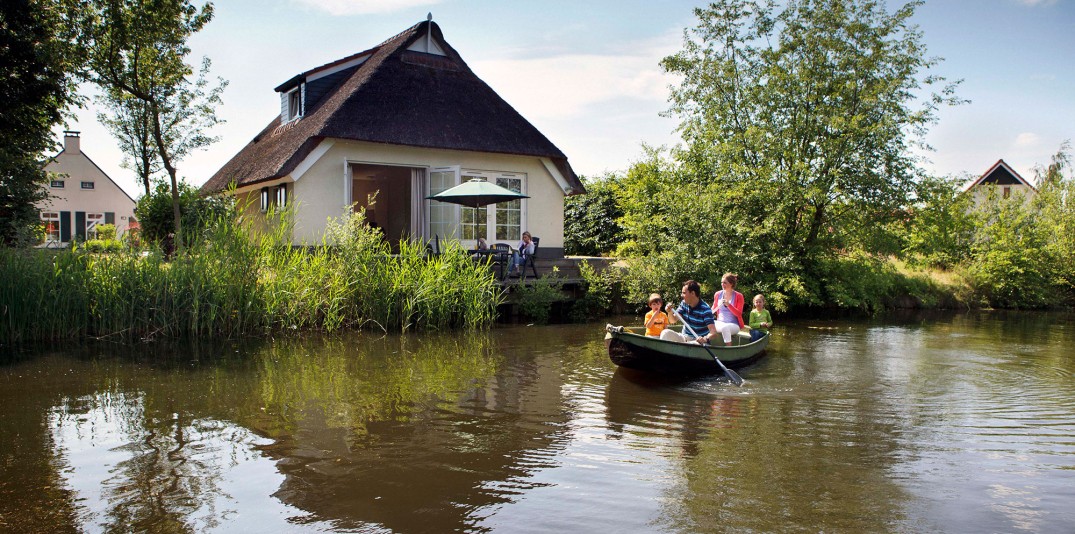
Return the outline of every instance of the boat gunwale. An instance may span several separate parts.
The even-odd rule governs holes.
[[[755,341],[742,344],[729,346],[721,345],[712,345],[704,346],[693,343],[677,342],[644,335],[644,327],[619,327],[611,325],[606,327],[609,336],[616,338],[625,343],[647,349],[665,353],[673,356],[702,361],[712,361],[712,356],[706,351],[706,347],[722,361],[736,361],[752,357],[768,344],[769,333]],[[747,337],[746,332],[741,332],[735,335]],[[759,350],[758,344],[763,344]]]

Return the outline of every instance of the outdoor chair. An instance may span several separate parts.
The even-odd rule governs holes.
[[[536,267],[534,262],[536,257],[538,254],[540,238],[538,237],[532,237],[534,248],[533,254],[525,258],[520,270],[520,279],[521,281],[526,279],[526,271],[528,265],[532,271],[534,278],[538,278]]]
[[[511,246],[505,243],[494,243],[490,245],[490,249],[493,253],[492,256],[492,263],[499,267],[499,279],[504,280],[505,267],[511,260]]]

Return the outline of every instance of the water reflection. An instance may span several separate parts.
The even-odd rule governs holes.
[[[1075,522],[1075,455],[1074,324],[1070,315],[981,313],[965,315],[918,315],[858,321],[782,321],[762,362],[743,371],[745,388],[710,378],[671,382],[613,367],[605,355],[600,325],[509,327],[460,335],[314,337],[243,344],[93,345],[36,350],[0,363],[0,531],[385,531],[912,531],[1067,531]]]
[[[248,492],[246,487],[256,480],[271,487],[283,481],[272,463],[255,449],[270,442],[234,424],[210,419],[188,419],[182,414],[147,414],[143,396],[103,393],[71,400],[50,412],[48,426],[61,474],[79,507],[78,522],[88,530],[125,532],[191,530],[201,532],[220,530],[224,524],[240,517],[248,524],[263,530],[282,530],[288,527],[287,518],[300,514],[266,495]]]
[[[534,487],[524,482],[527,474],[546,464],[539,451],[553,447],[559,438],[559,374],[542,359],[512,361],[513,346],[505,344],[497,350],[505,359],[492,357],[490,336],[443,337],[434,343],[396,349],[385,359],[374,354],[396,348],[380,344],[375,351],[320,349],[313,354],[287,347],[274,350],[262,397],[269,413],[287,413],[288,428],[266,452],[276,460],[286,479],[274,496],[318,517],[331,517],[336,528],[356,529],[375,524],[399,531],[428,530],[432,524],[449,531],[466,528],[474,511],[509,501],[512,494]],[[496,373],[498,364],[511,368],[509,373]]]

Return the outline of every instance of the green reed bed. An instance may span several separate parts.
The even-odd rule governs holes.
[[[127,252],[119,254],[90,254],[80,251],[0,250],[0,343],[88,336],[130,340],[160,337],[236,337],[286,331],[369,329],[384,331],[467,329],[489,326],[502,297],[491,272],[456,246],[440,256],[427,257],[423,245],[405,242],[394,256],[377,230],[366,227],[359,214],[332,222],[323,245],[310,250],[290,247],[286,241],[287,223],[283,220],[266,232],[250,235],[230,218],[208,227],[192,247],[167,260],[157,252]]]

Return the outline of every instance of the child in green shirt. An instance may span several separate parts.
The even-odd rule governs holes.
[[[769,310],[765,309],[765,300],[763,294],[757,294],[753,299],[754,309],[750,311],[749,318],[749,325],[751,329],[751,340],[752,342],[763,337],[769,330],[772,325],[772,320]]]

